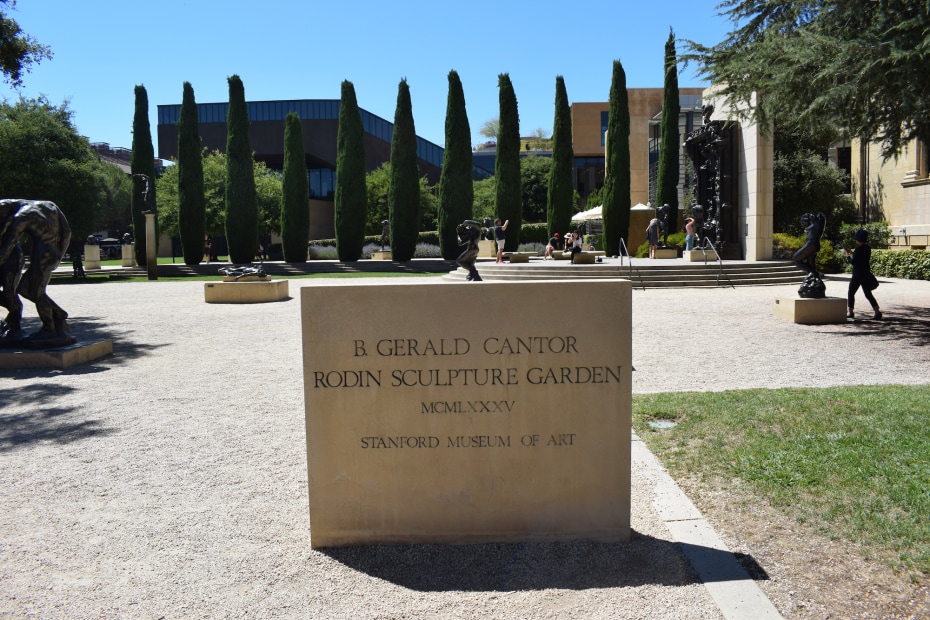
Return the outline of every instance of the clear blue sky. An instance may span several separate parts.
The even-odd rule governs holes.
[[[296,2],[281,0],[161,0],[154,2],[115,0],[19,0],[11,15],[22,29],[52,49],[54,57],[33,68],[18,92],[0,83],[0,96],[7,98],[46,96],[56,105],[67,99],[78,131],[93,141],[131,148],[135,84],[147,87],[152,135],[157,154],[157,104],[180,104],[183,81],[191,82],[198,103],[228,101],[227,77],[237,73],[243,80],[247,101],[290,99],[339,99],[342,80],[353,82],[360,107],[393,122],[398,84],[405,77],[410,87],[417,135],[443,146],[449,70],[455,69],[462,79],[473,144],[485,141],[478,132],[485,121],[498,117],[497,75],[509,72],[518,101],[521,135],[529,135],[539,127],[551,134],[556,76],[563,75],[570,102],[608,101],[613,60],[622,61],[629,87],[662,87],[663,48],[671,26],[677,36],[710,45],[721,41],[732,25],[716,13],[717,0],[658,0],[631,3],[605,0],[574,3],[545,0],[473,0],[466,2],[411,0],[340,0]],[[705,86],[689,68],[679,76],[680,86]]]

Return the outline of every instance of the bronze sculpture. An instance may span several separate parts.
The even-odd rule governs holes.
[[[72,232],[65,216],[52,201],[0,200],[0,264],[3,268],[3,304],[9,311],[0,340],[4,346],[38,348],[50,348],[73,344],[76,340],[70,333],[66,321],[68,314],[49,297],[46,291],[51,276],[69,245]],[[42,323],[42,329],[26,337],[21,328],[22,304],[18,299],[20,295],[33,302]],[[32,245],[28,269],[20,275],[23,263],[22,251],[18,245],[19,237],[24,234],[29,237]]]
[[[381,252],[385,252],[385,246],[390,244],[390,224],[389,220],[386,219],[381,222],[382,226],[381,241]]]
[[[798,291],[800,298],[825,298],[825,286],[816,268],[816,257],[820,249],[820,240],[824,233],[826,219],[823,213],[819,213],[815,216],[809,213],[804,213],[800,219],[805,226],[806,240],[805,244],[794,254],[792,258],[797,266],[808,274]]]
[[[481,223],[473,220],[465,220],[463,223],[458,225],[456,229],[458,237],[458,242],[460,246],[467,246],[457,259],[457,264],[468,271],[467,281],[483,281],[475,267],[475,262],[479,253],[479,240],[481,235],[482,229]]]

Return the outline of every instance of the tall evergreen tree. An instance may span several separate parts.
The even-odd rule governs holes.
[[[184,262],[189,265],[200,264],[204,254],[205,220],[205,202],[202,151],[199,129],[198,112],[193,89],[189,82],[184,82],[182,102],[178,124],[178,225]]]
[[[154,153],[149,120],[147,91],[143,85],[135,85],[135,110],[133,124],[133,135],[130,167],[132,175],[143,174],[149,177],[151,190],[150,200],[153,209],[156,203]],[[136,259],[139,265],[146,265],[145,212],[148,208],[144,196],[146,184],[143,178],[133,176],[133,191],[131,197],[131,210]],[[156,217],[156,239],[158,239],[158,226]]]
[[[309,234],[309,190],[305,151],[300,119],[297,113],[289,112],[286,117],[285,124],[284,151],[283,188],[281,223],[282,248],[285,262],[302,263],[307,261]]]
[[[226,223],[225,228],[230,262],[237,264],[251,263],[255,257],[258,240],[258,214],[252,152],[248,136],[249,120],[243,84],[238,74],[228,78],[229,90],[229,101],[227,122],[226,215]]]
[[[520,160],[520,142],[518,109],[516,97],[509,74],[499,74],[499,99],[500,115],[497,140],[497,154],[495,164],[496,192],[496,201],[495,205],[496,215],[503,222],[509,221],[506,237],[505,250],[511,252],[518,249],[522,219]]]
[[[465,220],[472,218],[474,197],[470,127],[468,121],[462,84],[456,71],[452,70],[448,75],[449,87],[445,125],[445,147],[439,187],[439,202],[438,223],[441,251],[444,258],[453,261],[461,252],[457,239],[456,226]]]
[[[660,131],[659,159],[657,173],[655,204],[658,206],[669,205],[668,221],[670,229],[667,233],[672,233],[677,229],[679,201],[678,196],[678,186],[680,174],[680,145],[679,120],[680,110],[676,53],[674,32],[670,28],[670,33],[665,46],[665,60],[664,95]]]
[[[420,195],[416,136],[409,87],[405,78],[399,83],[390,158],[391,166],[391,181],[388,194],[391,248],[393,260],[403,262],[410,260],[414,257],[419,230],[419,209]]]
[[[353,84],[347,80],[342,82],[337,138],[337,161],[334,199],[336,244],[339,260],[346,262],[357,261],[361,256],[364,243],[364,230],[367,214],[367,194],[363,127]]]
[[[574,193],[573,182],[574,163],[571,116],[567,93],[563,77],[557,75],[556,82],[555,109],[552,142],[552,160],[548,180],[547,207],[547,227],[550,235],[555,232],[568,230],[571,224],[571,213]]]
[[[628,240],[631,202],[630,153],[630,120],[628,96],[625,73],[619,59],[613,62],[613,72],[609,98],[608,124],[606,158],[606,174],[604,190],[604,202],[602,211],[605,243],[605,248],[608,255],[620,255],[622,238],[624,243]]]

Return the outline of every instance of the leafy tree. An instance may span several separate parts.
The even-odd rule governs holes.
[[[518,249],[522,216],[521,194],[519,121],[517,101],[509,74],[499,74],[499,97],[500,115],[497,139],[497,154],[495,162],[496,192],[496,217],[509,222],[506,234],[505,250],[511,252]]]
[[[87,139],[79,135],[71,120],[72,113],[64,102],[61,106],[52,105],[46,98],[26,99],[20,97],[16,103],[0,102],[0,196],[36,200],[51,200],[57,204],[68,219],[72,230],[72,238],[77,244],[95,229],[104,175],[111,166],[101,163],[89,146]]]
[[[390,162],[385,162],[366,176],[367,217],[364,235],[380,235],[382,230],[382,221],[389,218],[389,190],[391,182],[392,172]],[[418,211],[420,215],[418,230],[423,231],[436,230],[436,214],[438,206],[438,199],[435,194],[434,187],[429,185],[427,176],[419,177],[419,206]]]
[[[802,214],[823,212],[827,218],[826,237],[835,239],[840,226],[846,222],[854,222],[858,216],[855,207],[850,198],[843,195],[845,190],[846,174],[828,163],[826,155],[828,147],[836,139],[829,133],[814,134],[809,131],[776,125],[774,137],[774,178],[773,223],[774,231],[797,235],[803,234]]]
[[[131,197],[133,185],[130,177],[118,167],[109,163],[101,162],[98,169],[101,182],[100,201],[96,214],[94,228],[108,231],[111,236],[119,236],[131,228]]]
[[[493,118],[484,122],[478,133],[490,140],[496,140],[499,133],[500,118]]]
[[[227,120],[226,219],[226,235],[230,262],[237,264],[251,263],[254,258],[258,239],[258,213],[254,175],[252,151],[250,147],[248,134],[249,120],[243,85],[238,75],[234,75],[228,78],[229,92],[229,103]]]
[[[670,28],[670,33],[665,45],[665,71],[664,94],[660,131],[660,140],[655,202],[657,206],[669,205],[668,220],[672,229],[667,233],[674,233],[678,220],[678,185],[680,177],[680,167],[679,163],[681,144],[679,129],[679,120],[680,110],[676,52],[674,32]]]
[[[472,156],[470,140],[471,136],[461,81],[456,71],[452,70],[448,73],[449,89],[445,122],[445,145],[439,189],[438,227],[442,257],[448,260],[453,260],[462,252],[457,241],[456,226],[465,220],[472,218],[474,197],[472,177]]]
[[[930,12],[926,3],[909,0],[812,0],[804,2],[788,2],[773,0],[725,0],[720,6],[721,14],[737,26],[722,42],[709,47],[688,40],[689,53],[682,58],[699,62],[700,74],[723,89],[722,93],[737,102],[753,103],[742,114],[770,128],[772,122],[813,127],[836,125],[846,128],[851,136],[880,141],[885,158],[900,154],[913,138],[930,145],[930,64],[927,60],[930,25]]]
[[[8,83],[15,87],[22,86],[22,74],[29,71],[30,65],[39,63],[44,59],[52,59],[50,48],[37,42],[34,37],[23,33],[17,22],[8,16],[4,4],[11,9],[15,7],[15,0],[0,0],[0,72],[4,77],[4,82]]]
[[[364,227],[367,215],[367,207],[365,177],[365,158],[363,128],[353,83],[343,80],[341,88],[341,100],[338,124],[337,143],[337,162],[334,199],[336,244],[339,260],[347,262],[357,261],[361,256],[364,243]]]
[[[606,174],[603,195],[604,200],[602,212],[604,231],[605,250],[608,255],[619,255],[621,250],[621,240],[627,241],[629,230],[631,201],[630,152],[629,146],[630,126],[629,105],[625,73],[619,59],[613,62],[613,72],[609,98]]]
[[[226,215],[225,209],[227,157],[225,153],[214,151],[203,156],[205,215],[205,234],[215,237],[224,236]],[[281,175],[275,171],[270,169],[262,162],[254,162],[254,175],[260,224],[267,230],[278,230],[280,226],[280,205],[283,193]],[[178,166],[169,166],[156,182],[158,200],[157,205],[159,225],[166,234],[172,237],[179,236],[178,203]]]
[[[556,76],[555,106],[552,142],[552,157],[548,180],[546,212],[547,229],[549,233],[569,230],[574,190],[573,185],[574,161],[570,107],[563,76]]]
[[[552,164],[552,158],[531,154],[520,159],[520,177],[522,212],[522,220],[526,222],[541,222],[546,220],[546,208],[548,188],[548,181]]]
[[[405,79],[402,79],[398,87],[398,93],[391,147],[391,182],[389,188],[389,215],[392,256],[395,261],[406,262],[413,258],[419,233],[419,184],[416,137],[409,87]]]
[[[293,263],[302,263],[307,261],[307,247],[309,239],[309,190],[305,151],[300,117],[294,112],[288,112],[285,122],[283,189],[283,200],[281,222],[282,247],[285,261]]]
[[[202,261],[205,236],[205,208],[204,179],[201,142],[199,131],[198,112],[193,89],[189,82],[184,82],[182,102],[178,124],[178,205],[179,233],[185,265],[197,265]]]
[[[133,124],[133,135],[130,167],[133,175],[145,175],[150,179],[153,196],[150,197],[152,207],[157,203],[157,192],[155,184],[154,148],[152,142],[148,111],[147,91],[143,85],[136,85],[134,90],[135,98],[135,110]],[[132,194],[131,207],[136,260],[139,265],[146,265],[147,259],[145,217],[144,212],[150,208],[145,199],[146,182],[138,176],[133,176],[134,185]],[[155,239],[159,239],[159,227],[156,219],[155,226]]]
[[[486,218],[496,218],[496,178],[492,176],[485,179],[478,180],[473,182],[473,194],[474,198],[473,209],[473,218],[481,222]]]

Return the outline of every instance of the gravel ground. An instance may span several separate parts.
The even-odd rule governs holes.
[[[114,341],[114,356],[69,370],[0,371],[0,617],[50,617],[601,618],[718,618],[721,614],[674,545],[652,506],[653,473],[633,467],[632,542],[627,544],[576,543],[348,548],[314,551],[309,544],[298,289],[314,280],[292,280],[290,301],[255,305],[205,305],[202,282],[114,283],[52,287],[53,297],[72,314],[72,329],[82,341],[105,337]],[[885,279],[876,293],[887,320],[831,326],[800,326],[772,318],[774,296],[795,296],[796,287],[634,291],[633,388],[637,392],[873,383],[925,383],[930,381],[930,283]],[[844,280],[829,281],[828,295],[845,295]],[[27,303],[26,317],[35,326],[34,309]]]

